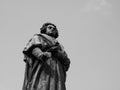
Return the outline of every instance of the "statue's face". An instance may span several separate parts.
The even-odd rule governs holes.
[[[56,27],[52,25],[48,25],[46,29],[46,33],[48,34],[52,34],[54,32],[55,28]]]

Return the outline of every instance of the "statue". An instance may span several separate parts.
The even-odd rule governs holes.
[[[63,46],[56,40],[58,37],[59,36],[57,28],[54,24],[50,23],[46,23],[44,24],[43,25],[41,29],[40,27],[40,32],[39,34],[35,34],[29,41],[25,47],[23,51],[24,57],[24,61],[26,64],[24,80],[23,86],[22,90],[66,90],[65,84],[66,80],[66,72],[68,71],[70,64],[70,60],[67,55],[65,51],[64,50]]]

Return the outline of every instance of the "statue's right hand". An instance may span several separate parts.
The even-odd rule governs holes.
[[[45,56],[49,58],[52,56],[51,52],[44,52],[44,56]]]

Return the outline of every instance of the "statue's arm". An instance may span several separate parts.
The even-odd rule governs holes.
[[[42,51],[42,41],[41,37],[37,36],[39,35],[34,35],[32,39],[30,40],[26,46],[23,51],[24,55],[28,56],[29,57],[34,57],[40,60],[42,60],[43,55],[44,56],[48,56],[49,58],[50,54]]]
[[[55,58],[56,56],[61,63],[64,68],[65,71],[69,71],[68,70],[70,66],[70,59],[69,59],[67,54],[66,51],[65,51],[63,46],[61,45],[57,47],[61,47],[56,51],[57,52],[53,54],[55,54]]]
[[[70,59],[68,57],[67,53],[64,51],[59,51],[58,56],[60,59],[59,59],[62,63],[65,70],[65,71],[69,71],[68,70],[70,66]]]

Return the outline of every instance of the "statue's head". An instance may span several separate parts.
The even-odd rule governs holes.
[[[48,35],[55,38],[58,38],[59,35],[58,32],[56,25],[55,25],[52,23],[46,22],[48,23],[44,23],[40,29],[40,32]]]

